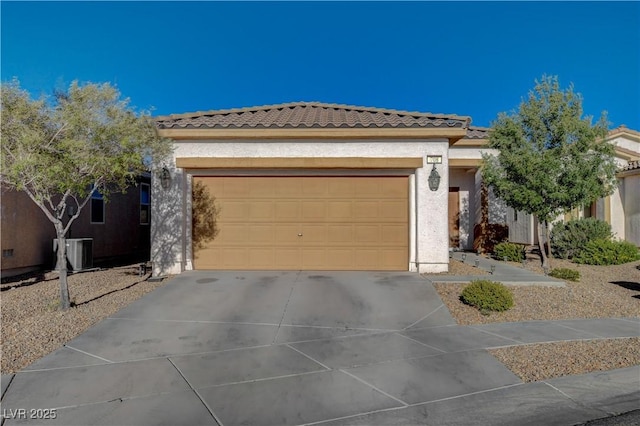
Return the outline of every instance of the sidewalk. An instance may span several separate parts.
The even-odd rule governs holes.
[[[515,267],[505,262],[492,259],[469,252],[451,252],[451,258],[472,266],[476,266],[476,261],[479,270],[489,272],[489,275],[450,275],[426,274],[423,276],[433,282],[464,283],[474,280],[481,279],[488,279],[508,285],[529,285],[554,286],[565,287],[564,281],[548,276],[537,274],[521,267]]]

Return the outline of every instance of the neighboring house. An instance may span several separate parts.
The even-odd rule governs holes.
[[[610,224],[616,238],[623,239],[640,246],[640,132],[629,129],[625,126],[621,126],[609,132],[605,140],[615,145],[615,159],[619,167],[617,175],[618,186],[612,195],[600,199],[588,206],[581,209],[577,209],[562,216],[558,220],[568,220],[572,218],[593,217],[603,220]],[[516,212],[512,209],[507,209],[507,221],[510,241],[526,244],[537,244],[536,220],[531,216],[522,212]]]
[[[155,277],[193,269],[398,270],[426,272],[448,271],[449,249],[473,249],[492,221],[504,221],[504,208],[483,189],[479,169],[482,148],[486,145],[487,129],[470,127],[469,117],[308,102],[173,115],[155,118],[160,135],[175,140],[173,159],[165,166],[171,179],[163,189],[157,176],[153,179],[154,193],[159,194],[152,206],[152,230],[151,257]],[[207,188],[220,213],[217,218],[218,236],[194,251],[192,229],[193,206],[192,193],[195,185]],[[489,207],[492,203],[500,207],[491,213]]]
[[[151,198],[150,173],[139,178],[136,186],[132,186],[124,193],[111,194],[109,201],[105,202],[99,194],[95,194],[72,225],[67,238],[92,238],[93,264],[115,261],[145,261],[149,259],[150,241],[150,204]],[[3,188],[0,201],[1,244],[2,250],[1,268],[2,278],[40,269],[52,269],[54,265],[53,241],[56,237],[54,226],[26,193]]]

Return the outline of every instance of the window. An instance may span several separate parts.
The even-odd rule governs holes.
[[[104,201],[103,196],[97,189],[92,195],[91,200],[91,208],[90,206],[91,214],[91,224],[105,224],[105,205]]]
[[[140,225],[148,225],[150,222],[150,188],[149,184],[141,183],[140,186]]]

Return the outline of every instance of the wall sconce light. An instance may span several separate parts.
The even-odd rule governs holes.
[[[431,191],[437,191],[440,183],[441,178],[439,174],[436,169],[436,164],[442,164],[442,155],[436,155],[432,156],[428,155],[427,158],[427,164],[434,164],[430,174],[428,178],[429,187]]]
[[[438,189],[441,178],[438,172],[437,172],[435,164],[434,164],[431,172],[428,179],[429,187],[431,191],[437,191]]]
[[[171,181],[171,175],[169,171],[166,167],[163,167],[163,168],[160,174],[160,181],[162,188],[166,190],[170,187]]]

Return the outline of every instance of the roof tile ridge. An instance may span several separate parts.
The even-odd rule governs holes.
[[[388,108],[372,107],[358,105],[331,103],[326,103],[314,101],[315,102],[308,102],[307,104],[315,106],[354,110],[364,112],[377,112],[390,114],[403,115],[418,116],[428,118],[440,118],[466,120],[471,118],[468,116],[462,116],[454,114],[438,113],[392,109]]]
[[[288,108],[299,106],[304,106],[310,104],[309,102],[287,102],[289,103],[263,105],[233,108],[188,112],[154,117],[156,121],[185,118],[196,118],[204,116],[220,115],[224,115],[237,113],[250,112],[267,111],[265,110]]]

